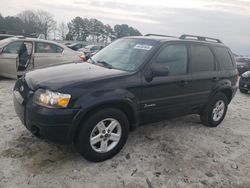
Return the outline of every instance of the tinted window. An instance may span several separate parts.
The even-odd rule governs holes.
[[[184,74],[187,72],[187,68],[188,56],[187,49],[185,45],[181,45],[177,44],[179,45],[170,45],[161,50],[160,54],[156,57],[155,61],[153,66],[157,66],[157,64],[165,64],[169,69],[169,74],[171,75],[175,75]]]
[[[21,47],[23,43],[22,41],[16,41],[18,42],[13,42],[9,44],[3,49],[3,53],[16,54],[18,54]]]
[[[62,53],[63,49],[60,47],[56,45],[49,43],[37,42],[36,45],[35,49],[35,53]]]
[[[192,72],[212,71],[216,70],[215,69],[215,63],[214,56],[209,47],[201,45],[192,45],[191,50],[192,68]]]
[[[218,60],[220,64],[221,69],[224,70],[233,70],[233,63],[229,53],[227,49],[228,48],[220,47],[215,47],[214,50],[215,48],[215,53]]]

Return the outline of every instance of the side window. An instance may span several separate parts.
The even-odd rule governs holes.
[[[63,51],[64,50],[60,47],[56,45],[49,43],[40,42],[36,42],[35,47],[35,53],[62,53]]]
[[[4,48],[2,52],[4,53],[13,54],[18,54],[22,45],[23,45],[23,42],[21,41],[16,41],[18,42],[13,42],[9,44],[5,47]]]
[[[169,69],[169,74],[172,75],[178,75],[187,73],[188,61],[188,51],[186,46],[181,44],[177,44],[175,45],[170,45],[166,47],[163,48],[159,54],[155,59],[153,66],[156,66],[160,64],[165,64]]]
[[[222,70],[233,70],[233,66],[234,68],[232,60],[228,51],[225,47],[216,47],[214,48],[216,56],[219,62],[220,66]]]
[[[192,45],[191,50],[192,68],[192,72],[212,71],[216,70],[215,69],[215,60],[214,56],[209,47],[201,45]]]

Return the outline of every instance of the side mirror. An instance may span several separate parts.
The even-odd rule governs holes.
[[[156,65],[158,66],[153,66],[150,68],[148,70],[145,75],[145,78],[147,82],[151,82],[152,81],[154,77],[167,77],[169,74],[169,67],[165,65]]]

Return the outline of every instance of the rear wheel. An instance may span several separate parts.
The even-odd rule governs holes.
[[[83,124],[76,142],[75,144],[76,148],[81,155],[85,158],[90,161],[96,162],[103,161],[112,157],[120,151],[125,144],[128,137],[129,131],[129,124],[128,120],[126,116],[123,112],[118,109],[108,108],[98,111],[89,117]]]
[[[217,127],[223,120],[226,114],[228,106],[228,101],[226,96],[222,93],[218,93],[213,97],[205,108],[203,112],[200,116],[202,122],[205,126],[212,127]]]

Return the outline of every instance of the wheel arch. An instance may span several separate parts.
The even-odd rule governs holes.
[[[226,95],[224,96],[226,96],[228,100],[228,104],[231,102],[233,94],[232,90],[229,88],[224,88],[219,91],[222,93]]]
[[[136,107],[132,102],[124,100],[118,100],[114,101],[110,101],[104,102],[100,104],[97,104],[86,109],[86,110],[79,112],[75,121],[75,127],[73,131],[71,133],[72,137],[71,135],[73,142],[77,135],[77,134],[81,128],[81,126],[88,117],[92,114],[96,112],[105,108],[116,108],[122,111],[127,117],[129,122],[130,128],[129,126],[130,131],[134,130],[139,124],[139,116]]]

